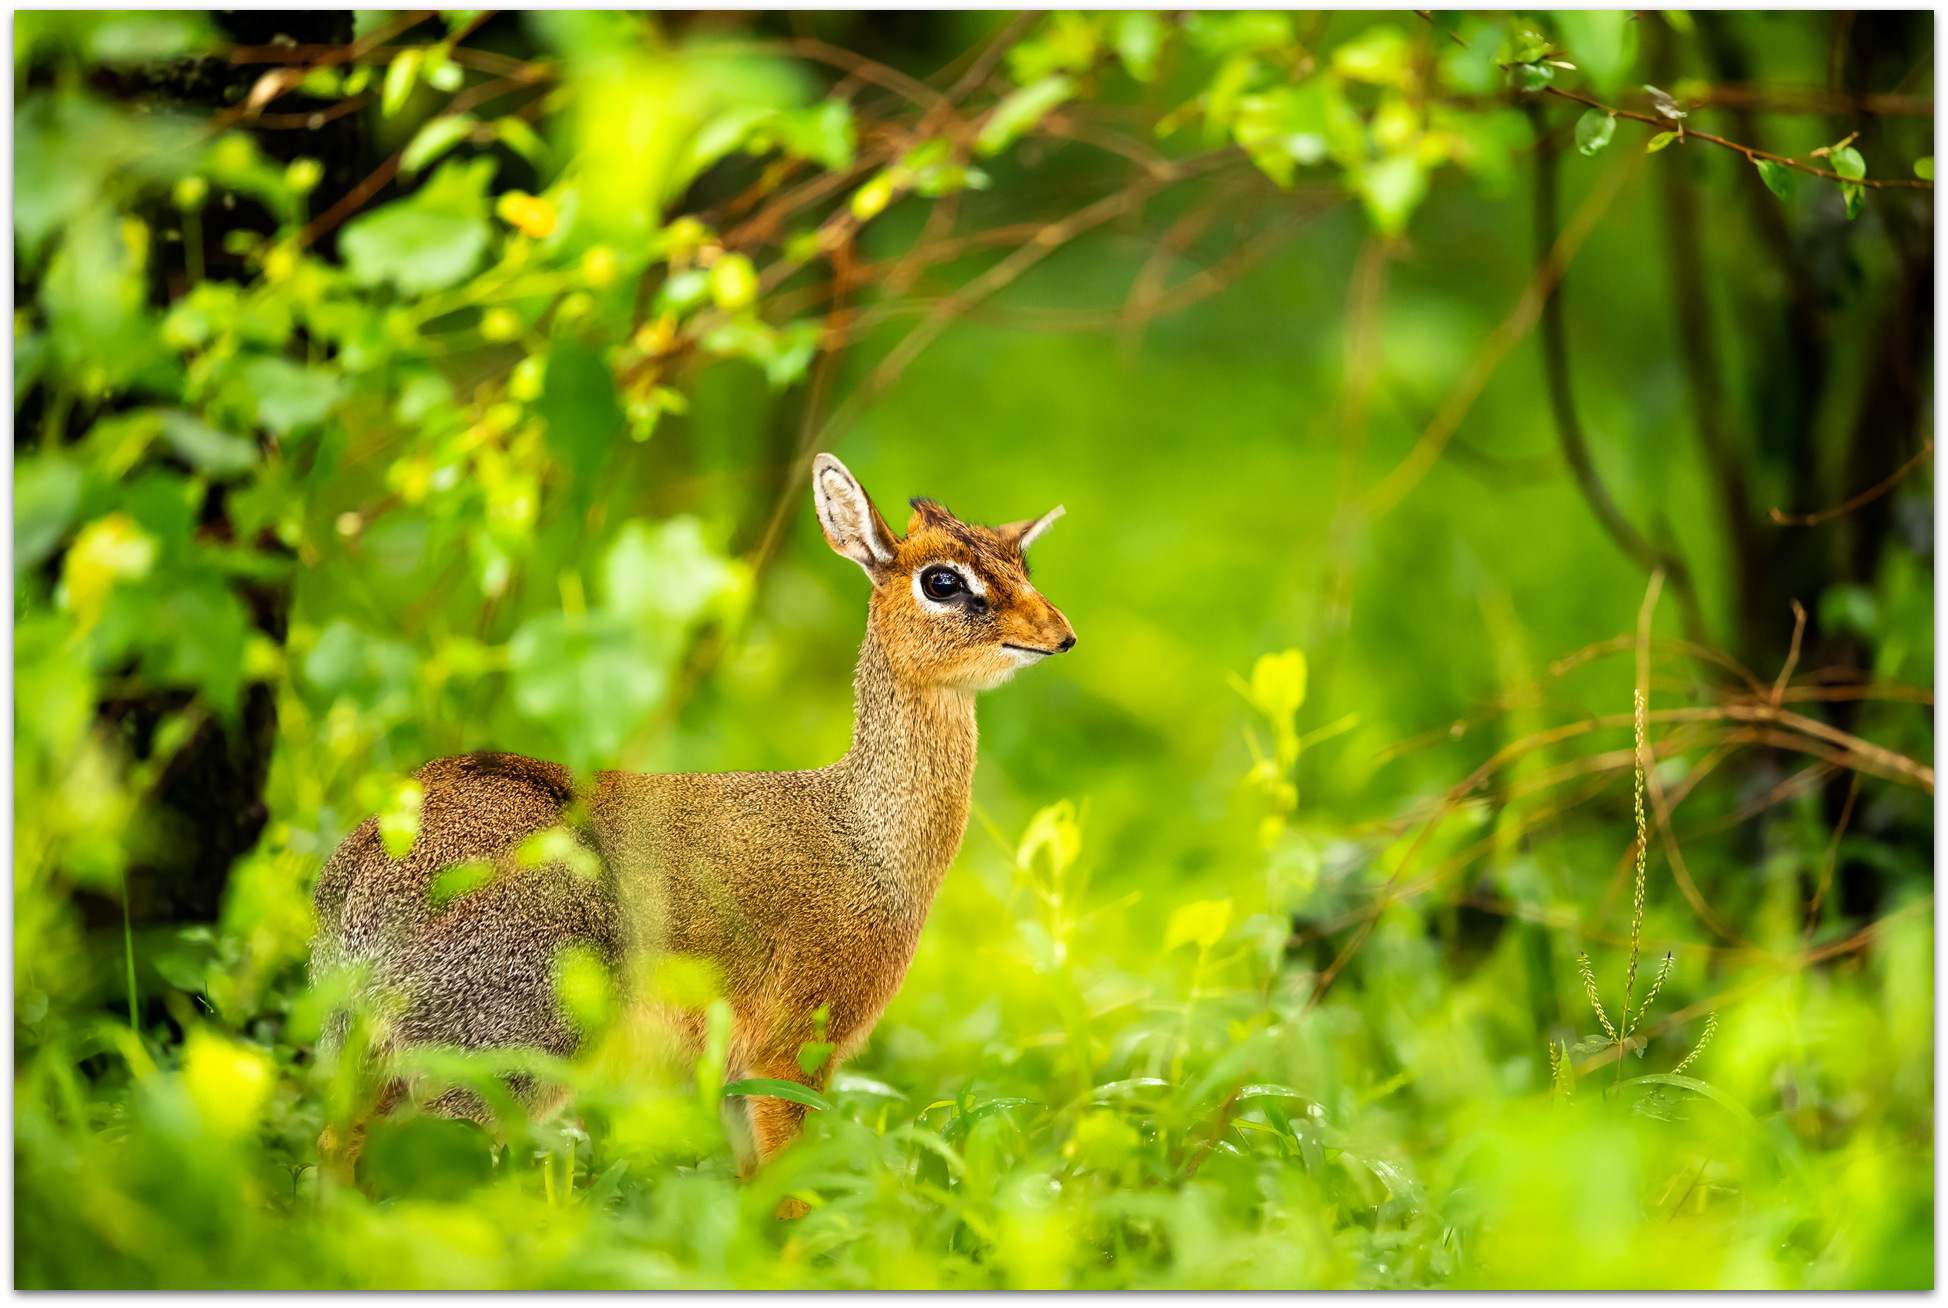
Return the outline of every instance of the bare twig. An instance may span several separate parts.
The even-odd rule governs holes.
[[[1886,493],[1913,471],[1932,454],[1933,443],[1931,438],[1924,440],[1922,448],[1895,472],[1881,482],[1833,508],[1808,514],[1788,514],[1776,507],[1770,510],[1771,521],[1781,525],[1794,526],[1812,526],[1849,513]]]
[[[1705,626],[1689,569],[1674,548],[1655,545],[1631,524],[1605,486],[1595,466],[1575,405],[1571,382],[1561,276],[1553,278],[1542,303],[1539,330],[1550,405],[1564,455],[1585,498],[1598,521],[1622,549],[1646,569],[1663,569],[1679,598],[1685,627],[1690,638],[1701,641]],[[1557,150],[1539,105],[1532,101],[1527,108],[1537,135],[1534,223],[1539,267],[1551,262],[1557,244]]]
[[[1835,825],[1822,865],[1820,878],[1807,912],[1804,938],[1809,941],[1818,924],[1820,910],[1831,882],[1836,863],[1839,845],[1850,820],[1860,789],[1860,775],[1854,773],[1840,816]]]
[[[849,74],[893,92],[926,109],[934,109],[946,104],[945,99],[939,92],[910,76],[879,62],[813,38],[801,37],[782,42],[775,47],[833,66],[845,69]]]
[[[1640,156],[1613,167],[1586,198],[1537,269],[1505,319],[1481,345],[1462,376],[1449,391],[1413,450],[1363,497],[1366,511],[1375,517],[1392,509],[1428,473],[1506,355],[1534,326],[1569,262],[1640,164]]]
[[[1806,611],[1796,598],[1790,602],[1795,618],[1795,623],[1788,654],[1782,665],[1780,672],[1769,696],[1769,702],[1775,707],[1780,704],[1799,658],[1806,621]]]

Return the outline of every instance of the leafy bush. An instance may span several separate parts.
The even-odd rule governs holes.
[[[935,15],[909,32],[846,16],[719,27],[608,13],[392,15],[21,13],[15,22],[15,1253],[21,1288],[1913,1288],[1932,1284],[1932,666],[1932,523],[1925,481],[1932,159],[1898,16],[1866,16],[1831,65],[1816,15]],[[987,701],[976,819],[899,997],[791,1151],[739,1183],[720,1117],[723,1058],[671,1059],[591,959],[561,960],[560,997],[589,1038],[573,1062],[416,1053],[419,1070],[501,1105],[495,1129],[403,1112],[373,1125],[358,1186],[319,1177],[317,1140],[375,1097],[357,1022],[340,1058],[318,1054],[332,992],[306,987],[313,881],[339,839],[370,812],[396,855],[416,838],[421,762],[487,744],[591,768],[801,767],[838,755],[861,595],[805,513],[805,461],[837,442],[883,500],[924,489],[977,516],[1074,509],[1036,558],[1081,644]],[[666,959],[623,979],[727,1021],[709,971]],[[500,1087],[510,1069],[572,1085],[569,1113],[528,1123]],[[1862,128],[1784,116],[1833,66],[1852,79],[1812,107]]]

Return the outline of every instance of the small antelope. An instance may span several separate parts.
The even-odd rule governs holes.
[[[895,535],[851,473],[831,454],[819,454],[812,473],[817,516],[830,547],[862,568],[873,585],[855,681],[856,716],[851,748],[835,763],[810,771],[704,774],[598,773],[584,795],[588,817],[575,836],[600,862],[593,878],[560,861],[523,867],[515,850],[533,834],[561,826],[577,791],[567,768],[511,754],[474,753],[424,765],[419,833],[408,858],[390,858],[370,817],[342,842],[317,882],[313,979],[354,964],[396,1003],[378,1052],[428,1045],[573,1053],[580,1037],[557,999],[553,977],[559,951],[576,944],[595,949],[620,980],[646,951],[702,955],[721,969],[734,1019],[726,1075],[788,1079],[822,1090],[834,1068],[862,1045],[903,979],[934,896],[964,837],[976,756],[975,694],[1076,643],[1070,623],[1030,584],[1023,552],[1064,510],[993,529],[963,523],[935,502],[916,498],[904,541]],[[745,1098],[746,1174],[797,1137],[805,1109],[780,1098]],[[428,893],[443,868],[479,859],[495,865],[491,881],[439,907]],[[668,1005],[645,1005],[653,1020],[694,1054],[704,1046],[702,1014]],[[554,1112],[565,1093],[513,1076],[508,1086],[533,1116]],[[364,1131],[355,1124],[350,1140],[320,1139],[326,1166],[348,1180]],[[424,1107],[487,1122],[487,1108],[474,1094],[450,1089]],[[802,1072],[796,1056],[821,1023],[834,1051],[814,1075]],[[407,1092],[396,1080],[381,1094],[380,1113]]]

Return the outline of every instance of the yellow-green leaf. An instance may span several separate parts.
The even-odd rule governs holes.
[[[1208,950],[1222,938],[1229,922],[1232,900],[1197,900],[1174,909],[1168,925],[1164,949],[1168,952],[1188,943],[1196,943],[1201,950]]]
[[[1306,699],[1308,674],[1307,662],[1302,651],[1295,648],[1281,652],[1263,655],[1255,662],[1250,681],[1251,697],[1255,706],[1275,723],[1289,723]]]

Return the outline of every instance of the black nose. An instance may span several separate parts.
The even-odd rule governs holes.
[[[1058,652],[1066,652],[1074,646],[1076,642],[1076,636],[1070,635],[1060,642],[1057,648]]]

